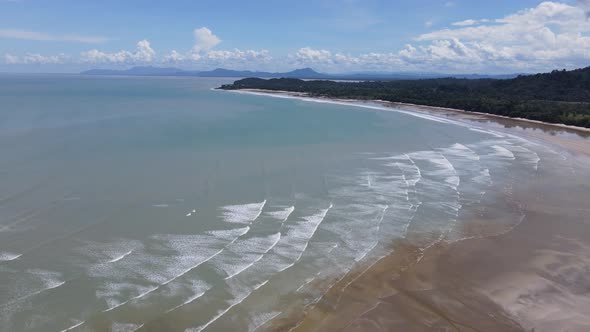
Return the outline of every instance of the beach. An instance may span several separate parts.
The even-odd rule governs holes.
[[[467,330],[555,330],[555,326],[584,329],[586,280],[586,221],[588,194],[587,142],[582,132],[538,124],[442,110],[421,111],[373,102],[319,99],[308,97],[227,92],[214,89],[228,80],[184,78],[96,78],[46,75],[0,78],[9,89],[3,97],[0,168],[5,175],[0,194],[0,331],[105,331],[362,330]]]
[[[586,276],[590,266],[590,224],[588,202],[590,198],[590,169],[589,165],[590,145],[585,128],[568,128],[564,126],[431,107],[380,102],[382,105],[485,125],[489,128],[503,128],[503,132],[526,137],[571,155],[573,161],[568,169],[546,165],[534,180],[514,189],[515,202],[523,209],[524,219],[510,230],[482,237],[477,236],[450,243],[442,241],[423,251],[410,243],[402,241],[391,244],[394,252],[370,266],[355,270],[334,284],[318,302],[309,304],[304,312],[293,312],[291,317],[273,321],[268,330],[321,331],[586,331],[590,328],[590,279]],[[494,217],[485,212],[464,225],[466,235],[488,225],[487,220]],[[309,97],[302,94],[288,94],[297,97]],[[336,102],[360,102],[347,100],[336,100]]]

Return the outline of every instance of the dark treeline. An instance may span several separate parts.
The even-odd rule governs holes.
[[[286,78],[270,79],[246,78],[224,86],[220,89],[256,89],[277,90],[306,93],[313,96],[374,100],[381,100],[451,108],[515,117],[586,127],[590,128],[590,67],[586,68],[569,71],[565,70],[533,75],[528,75],[506,80],[483,79],[475,80],[448,78],[416,80],[347,82],[338,82],[321,80],[307,81]]]

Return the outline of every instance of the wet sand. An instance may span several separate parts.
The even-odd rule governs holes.
[[[589,188],[581,185],[572,191],[573,183],[558,185],[541,181],[519,194],[526,202],[526,218],[513,230],[502,235],[471,239],[449,244],[441,243],[422,252],[408,244],[398,243],[393,254],[381,260],[359,277],[356,270],[331,289],[317,305],[309,307],[303,315],[292,321],[277,322],[273,329],[285,330],[297,325],[296,331],[530,331],[590,331],[590,242],[589,210],[585,206]],[[472,226],[476,228],[480,221],[475,220]]]
[[[423,252],[409,243],[392,243],[393,253],[370,266],[355,269],[330,288],[319,302],[270,323],[265,329],[276,331],[546,331],[590,331],[590,204],[590,141],[586,130],[533,122],[500,118],[493,116],[409,105],[403,105],[404,110],[413,110],[480,124],[485,127],[525,137],[567,154],[573,162],[569,168],[548,164],[541,166],[536,180],[514,187],[513,199],[525,213],[525,218],[511,231],[449,243],[438,243]],[[469,221],[465,227],[464,234],[482,234],[481,229],[487,227],[486,219],[494,218],[485,214]],[[494,230],[486,229],[485,234],[494,234]]]

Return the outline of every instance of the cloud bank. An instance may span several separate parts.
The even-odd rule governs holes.
[[[217,66],[240,69],[257,69],[266,68],[287,69],[300,66],[309,66],[320,70],[335,72],[372,70],[387,71],[417,71],[472,72],[528,72],[550,70],[556,68],[569,68],[584,67],[590,64],[590,0],[579,0],[575,5],[560,2],[546,1],[532,8],[525,9],[509,15],[494,19],[465,18],[446,27],[417,36],[401,49],[384,52],[353,54],[332,51],[326,48],[301,47],[281,56],[273,56],[268,50],[218,49],[222,41],[210,28],[203,27],[193,30],[194,44],[185,50],[172,50],[158,55],[148,40],[140,40],[133,51],[122,50],[114,53],[108,53],[95,49],[83,52],[79,56],[26,54],[21,56],[4,54],[4,64],[50,63],[55,64],[69,62],[87,64],[123,64],[127,65],[146,64],[160,65],[167,64],[206,68]],[[45,35],[22,33],[21,37],[44,39]]]

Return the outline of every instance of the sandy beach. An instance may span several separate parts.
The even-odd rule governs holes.
[[[487,230],[484,237],[468,235],[479,234],[487,227],[486,220],[494,219],[492,206],[472,219],[465,228],[466,239],[454,243],[440,242],[423,252],[409,243],[392,243],[393,253],[373,264],[354,270],[330,287],[320,301],[308,305],[304,311],[293,312],[289,317],[274,321],[267,329],[277,331],[554,331],[586,331],[590,330],[590,232],[590,208],[586,205],[590,198],[590,141],[587,129],[570,127],[520,119],[509,119],[496,116],[422,106],[381,102],[382,105],[456,119],[527,138],[573,156],[570,168],[554,167],[549,162],[541,167],[535,181],[514,188],[514,201],[524,213],[524,219],[511,230],[494,234],[494,230]],[[310,97],[296,93],[296,97]]]

